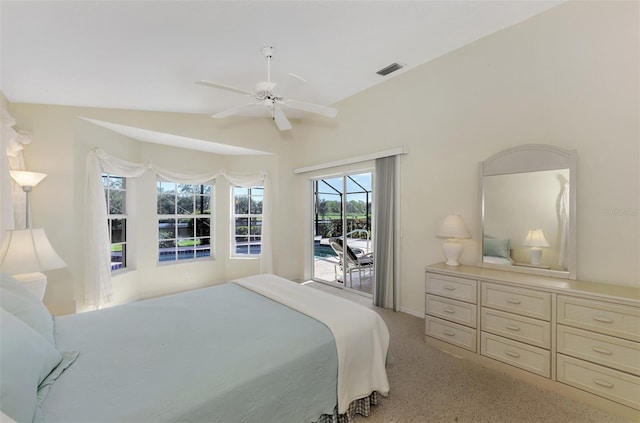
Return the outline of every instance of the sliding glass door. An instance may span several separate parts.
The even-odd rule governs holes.
[[[372,180],[372,172],[357,173],[314,179],[313,184],[313,280],[348,289],[352,289],[368,294],[372,294],[373,282],[373,244],[372,209],[373,203]]]

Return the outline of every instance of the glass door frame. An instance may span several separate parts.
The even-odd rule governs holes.
[[[375,195],[373,192],[373,183],[375,176],[375,169],[371,167],[367,167],[362,169],[346,171],[329,175],[318,176],[310,178],[311,186],[311,208],[312,216],[310,228],[313,245],[310,257],[311,265],[311,279],[314,281],[372,298],[372,293],[367,292],[347,286],[348,270],[343,265],[341,275],[343,283],[338,282],[337,276],[339,272],[335,272],[336,278],[331,281],[316,276],[316,269],[315,246],[317,229],[318,215],[316,205],[318,198],[318,183],[323,180],[336,179],[340,178],[342,183],[341,192],[336,192],[336,195],[340,195],[341,203],[340,210],[341,232],[340,236],[344,238],[348,227],[347,198],[349,194],[356,194],[359,192],[349,192],[347,188],[349,177],[355,175],[370,174],[371,182],[371,189],[368,190],[353,179],[351,180],[363,189],[362,193],[366,193],[365,210],[366,226],[370,228],[369,245],[373,242],[375,231],[374,223],[375,203]],[[372,272],[372,291],[374,284]],[[339,269],[337,262],[334,269]]]

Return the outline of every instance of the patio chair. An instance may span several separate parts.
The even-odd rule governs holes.
[[[346,248],[346,255],[343,246],[344,244],[342,238],[329,238],[329,244],[338,256],[339,260],[339,266],[342,272],[343,270],[343,266],[346,265],[346,269],[349,276],[350,285],[352,285],[352,273],[357,270],[359,278],[358,279],[360,285],[362,278],[368,272],[371,277],[373,273],[373,253],[365,253],[358,248],[351,248],[347,243]]]

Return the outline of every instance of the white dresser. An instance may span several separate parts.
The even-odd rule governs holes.
[[[426,267],[425,298],[425,340],[443,350],[507,372],[550,389],[636,419],[640,417],[640,289],[627,287],[555,278],[462,265],[454,267],[440,263]]]

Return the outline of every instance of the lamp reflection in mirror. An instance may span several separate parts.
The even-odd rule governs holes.
[[[62,268],[67,266],[51,245],[43,228],[7,230],[0,252],[0,270],[4,273],[10,274],[25,284],[36,297],[42,300],[46,288],[47,280],[46,276],[39,272]]]
[[[530,229],[528,233],[523,244],[525,246],[531,247],[530,253],[531,255],[531,264],[535,266],[539,266],[541,262],[542,251],[542,247],[549,247],[550,245],[546,239],[541,229]]]
[[[461,216],[453,214],[445,217],[437,234],[438,237],[447,238],[447,240],[443,245],[443,250],[447,260],[445,264],[452,266],[458,266],[459,264],[458,260],[464,247],[456,240],[459,239],[472,238]]]

